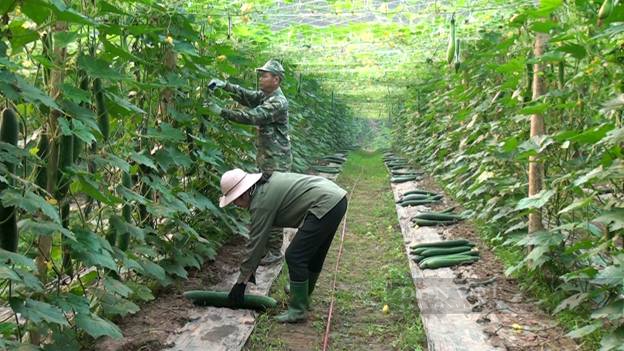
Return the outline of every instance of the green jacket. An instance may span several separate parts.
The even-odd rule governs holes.
[[[250,202],[251,224],[249,238],[246,248],[247,252],[246,258],[241,265],[239,282],[246,282],[257,267],[264,254],[269,237],[271,227],[299,227],[308,213],[313,215],[320,219],[344,198],[347,192],[331,181],[323,177],[306,175],[294,173],[274,172],[267,182],[258,186]]]
[[[244,106],[250,107],[250,110],[237,110],[223,109],[220,115],[224,118],[236,122],[257,126],[257,133],[256,146],[257,150],[256,163],[261,171],[289,171],[292,164],[292,158],[291,147],[288,129],[288,102],[280,87],[270,95],[266,95],[261,91],[254,91],[246,89],[234,84],[227,83],[223,89],[233,94],[233,98]]]

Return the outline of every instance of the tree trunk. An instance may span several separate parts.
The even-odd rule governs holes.
[[[544,175],[544,166],[543,161],[539,160],[539,155],[529,157],[529,196],[533,196],[541,191],[543,187]],[[536,100],[545,93],[544,72],[544,64],[537,63],[533,65],[532,101]],[[544,134],[545,130],[544,119],[542,115],[534,113],[531,117],[530,134],[531,138]],[[529,214],[528,223],[528,232],[531,233],[545,229],[542,222],[542,212],[539,210]],[[534,56],[537,60],[543,55],[548,39],[548,35],[541,33],[537,33],[535,39]]]

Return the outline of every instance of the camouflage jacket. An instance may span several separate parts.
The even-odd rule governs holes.
[[[257,150],[256,163],[261,171],[289,171],[292,164],[292,159],[290,139],[288,132],[288,102],[280,88],[268,96],[261,91],[254,91],[246,89],[234,84],[227,83],[223,89],[233,94],[233,98],[244,106],[251,107],[247,110],[238,110],[222,109],[221,116],[226,119],[245,124],[255,125],[257,129],[257,135],[256,144]]]

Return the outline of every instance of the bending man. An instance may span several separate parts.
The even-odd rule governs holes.
[[[298,322],[306,319],[312,293],[322,269],[324,261],[336,231],[347,209],[346,191],[331,181],[322,177],[280,172],[266,173],[247,173],[239,169],[234,169],[223,174],[221,181],[221,188],[223,195],[220,199],[220,208],[232,203],[240,207],[249,209],[251,213],[251,227],[247,249],[247,256],[241,265],[239,278],[231,290],[229,296],[233,305],[242,303],[247,282],[255,282],[254,273],[263,255],[272,227],[300,227],[286,251],[285,258],[289,269],[290,291],[288,310],[275,318],[281,322]]]

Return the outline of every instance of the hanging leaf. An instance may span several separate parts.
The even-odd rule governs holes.
[[[516,211],[526,209],[537,209],[542,208],[555,193],[553,190],[546,190],[544,189],[537,194],[533,196],[527,197],[520,200],[517,204],[515,208]]]
[[[75,321],[77,326],[88,334],[94,338],[98,338],[102,336],[109,336],[114,339],[122,339],[123,335],[120,329],[115,324],[92,313],[80,313],[75,316]]]
[[[64,326],[70,326],[61,310],[56,307],[44,302],[30,299],[10,298],[9,303],[11,307],[16,313],[20,313],[23,317],[35,323],[46,322],[53,324],[56,324]]]

